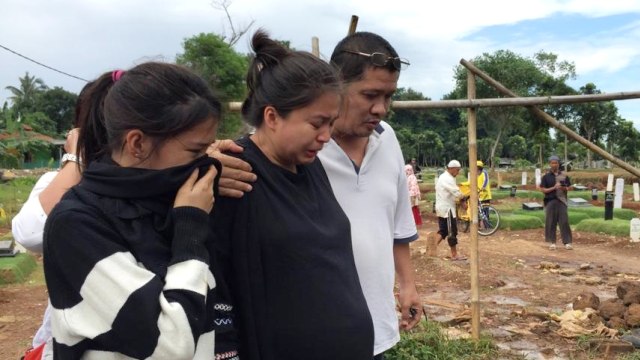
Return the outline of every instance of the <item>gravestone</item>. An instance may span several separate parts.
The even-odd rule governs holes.
[[[608,177],[606,189],[606,191],[612,192],[613,190],[614,179],[614,175],[613,174],[609,174]]]
[[[537,187],[540,186],[541,180],[541,170],[540,168],[536,168],[535,171],[535,184]]]
[[[0,242],[0,257],[10,257],[15,256],[18,252],[18,250],[14,249],[12,240],[3,240],[1,241]]]
[[[586,186],[582,185],[574,185],[573,188],[574,190],[581,191],[588,190],[588,188]]]
[[[522,209],[525,210],[532,210],[530,211],[537,210],[543,210],[544,208],[545,207],[541,204],[536,202],[526,202],[522,204]]]
[[[568,201],[568,206],[571,207],[580,207],[591,206],[593,205],[586,200],[582,198],[569,198]]]
[[[604,220],[612,220],[613,218],[613,213],[614,193],[611,191],[605,191],[605,197],[604,206],[605,204]]]
[[[614,208],[618,208],[618,209],[622,208],[622,200],[624,189],[624,179],[622,178],[617,178],[615,182],[615,187],[614,204]]]
[[[631,242],[640,242],[640,218],[634,218],[630,220],[630,232]]]

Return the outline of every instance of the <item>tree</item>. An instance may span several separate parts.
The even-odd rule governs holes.
[[[513,135],[508,138],[505,143],[505,151],[506,155],[510,158],[521,159],[527,157],[527,145],[526,140],[523,136],[519,135]]]
[[[520,96],[565,95],[573,90],[564,83],[569,79],[575,78],[575,64],[565,61],[559,62],[555,54],[542,51],[535,54],[532,58],[524,57],[507,50],[500,50],[490,54],[485,53],[481,56],[474,58],[474,65]],[[480,108],[477,113],[478,124],[477,124],[479,140],[487,137],[493,140],[489,156],[491,160],[501,154],[499,143],[515,134],[523,135],[528,138],[527,134],[536,133],[540,131],[549,131],[549,126],[540,120],[532,117],[521,107],[494,107],[490,108]],[[467,69],[459,65],[455,72],[456,87],[449,96],[455,99],[466,98],[467,88]],[[500,93],[479,78],[476,83],[478,98],[490,98],[503,97]],[[556,111],[556,116],[562,113]]]
[[[77,95],[67,91],[60,87],[55,87],[42,92],[36,99],[36,103],[35,108],[46,115],[55,125],[54,133],[62,134],[73,127],[72,122],[73,124],[75,109],[75,104],[77,99]]]
[[[11,86],[7,86],[4,88],[8,90],[13,94],[8,98],[12,101],[15,112],[25,112],[33,110],[38,94],[47,89],[47,87],[42,79],[31,76],[26,72],[25,76],[19,79],[20,84],[19,87]]]
[[[618,118],[616,122],[617,124],[611,128],[611,131],[609,132],[607,141],[611,152],[615,153],[617,156],[625,161],[637,161],[640,156],[640,133],[634,126],[633,122],[620,118]]]
[[[576,121],[579,134],[592,143],[598,144],[603,138],[614,126],[618,117],[617,109],[612,101],[606,102],[595,102],[576,105]],[[592,83],[588,83],[579,89],[581,94],[599,94],[602,92]],[[587,166],[591,167],[592,154],[590,150],[587,153]]]
[[[499,50],[492,54],[485,53],[481,56],[474,58],[473,63],[480,69],[520,96],[528,96],[535,95],[538,87],[544,79],[544,74],[532,59],[522,57],[508,50]],[[515,128],[524,127],[523,118],[524,110],[520,107],[493,107],[491,108],[481,108],[477,113],[478,117],[478,137],[490,137],[493,141],[488,159],[494,159],[503,136],[507,135]],[[455,71],[456,87],[452,94],[457,98],[466,98],[467,90],[467,69],[459,65]],[[477,98],[493,98],[502,96],[495,89],[483,81],[477,80]],[[492,161],[491,168],[495,167]]]
[[[440,158],[441,160],[443,155],[444,149],[444,144],[442,138],[439,134],[434,131],[429,130],[425,130],[424,132],[418,135],[417,143],[418,147],[418,155],[422,163],[425,163],[432,166],[434,165],[438,165]]]
[[[234,46],[237,42],[250,28],[254,24],[255,20],[252,20],[247,26],[243,26],[238,29],[234,26],[233,21],[229,12],[229,8],[232,4],[232,0],[213,0],[212,4],[214,8],[224,11],[228,22],[231,33],[231,36],[222,36],[221,39],[226,41],[230,46]]]
[[[575,95],[579,93],[565,82],[570,79],[575,79],[576,76],[574,63],[565,61],[557,62],[557,55],[541,51],[533,55],[538,68],[542,70],[544,74],[544,79],[538,90],[539,95]],[[544,111],[548,113],[566,126],[571,128],[575,118],[575,104],[561,104],[557,105],[544,107]],[[549,124],[533,116],[531,129],[534,134],[544,129],[549,130]],[[564,143],[564,160],[568,161],[568,142],[567,135],[563,135]]]
[[[211,33],[202,33],[187,39],[183,43],[184,53],[177,56],[177,63],[188,66],[205,79],[224,102],[233,101],[241,101],[245,98],[246,88],[244,80],[248,67],[248,57],[238,53],[219,36]],[[242,123],[239,115],[226,113],[219,132],[219,137],[236,137]]]
[[[50,135],[54,135],[57,133],[56,128],[56,123],[50,119],[47,115],[42,112],[31,112],[21,116],[21,124],[30,126],[35,132],[42,134]]]

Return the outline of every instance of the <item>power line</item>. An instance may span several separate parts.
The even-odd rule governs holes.
[[[32,59],[19,53],[0,44],[0,47],[12,53],[32,62],[49,69],[65,75],[82,81],[89,82],[88,80],[79,77],[62,71],[49,66]]]

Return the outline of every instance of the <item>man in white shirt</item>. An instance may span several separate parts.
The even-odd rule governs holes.
[[[447,166],[447,170],[440,175],[435,186],[436,194],[436,212],[439,222],[439,229],[438,233],[441,237],[438,243],[446,238],[450,247],[452,260],[465,260],[466,258],[457,254],[457,246],[458,242],[457,237],[456,210],[456,200],[463,195],[456,183],[455,177],[457,176],[461,168],[460,162],[456,160],[451,160]]]

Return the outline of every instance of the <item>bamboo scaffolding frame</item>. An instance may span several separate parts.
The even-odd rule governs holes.
[[[556,119],[535,106],[525,105],[531,113],[545,121],[566,135],[599,155],[603,158],[610,161],[636,177],[640,177],[640,170],[621,160],[615,157],[606,151],[576,133],[565,125],[561,123]],[[471,72],[478,76],[501,93],[514,98],[519,96],[513,92],[468,61],[463,59],[459,62]],[[636,96],[616,98],[621,99],[632,98]],[[633,93],[622,93],[628,96]],[[613,100],[613,98],[606,100]],[[634,92],[634,94],[640,92]]]

